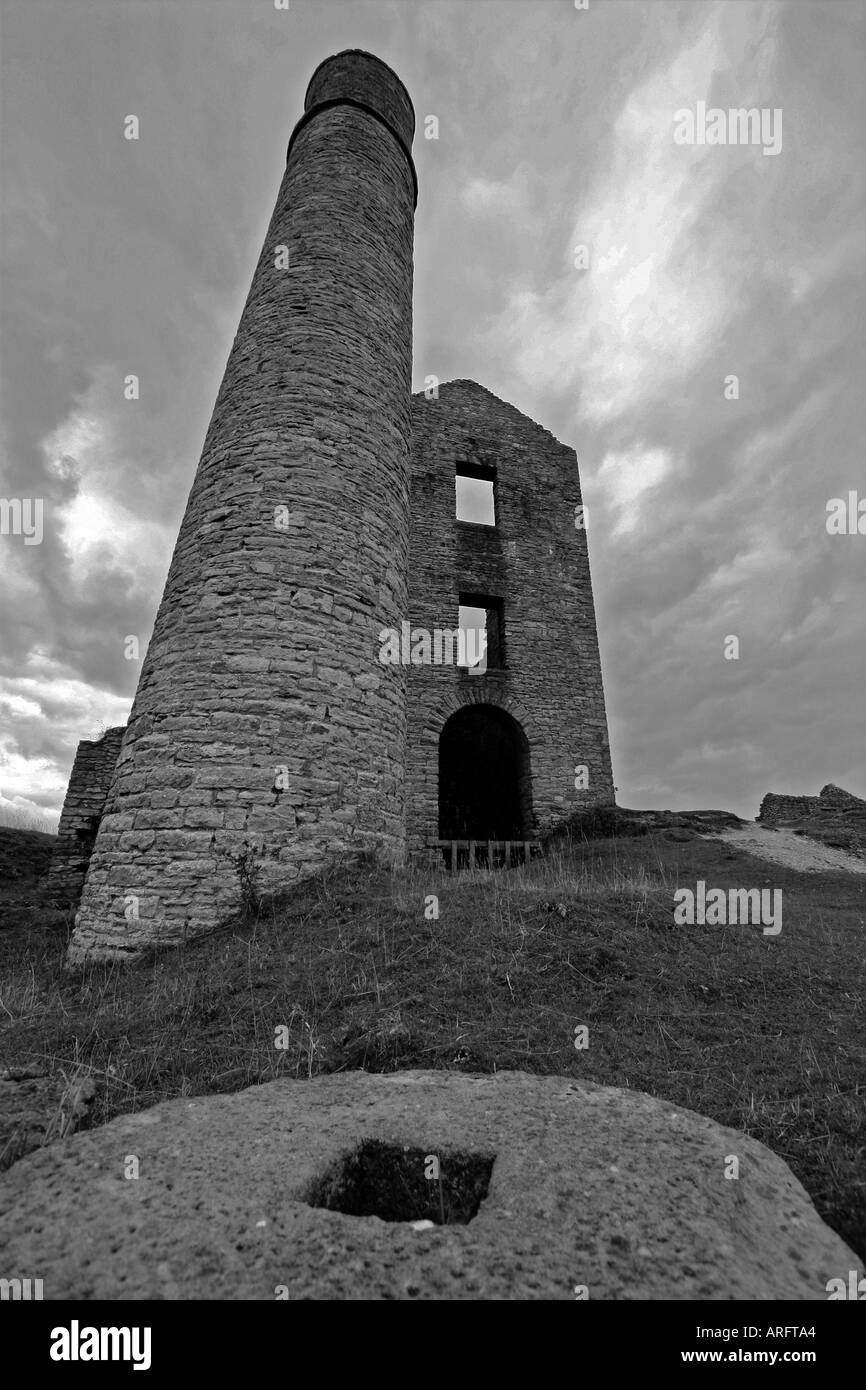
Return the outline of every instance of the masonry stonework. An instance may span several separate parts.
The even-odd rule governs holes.
[[[758,820],[765,825],[788,828],[822,842],[832,848],[841,849],[862,855],[866,852],[866,801],[833,784],[826,784],[818,796],[793,796],[768,793],[762,800]]]
[[[420,850],[432,839],[474,829],[480,838],[531,838],[577,809],[615,801],[585,527],[577,526],[581,496],[575,451],[482,387],[465,380],[440,385],[437,398],[413,397],[413,424],[409,617],[414,629],[456,629],[461,595],[499,600],[502,626],[503,665],[479,675],[451,664],[411,666],[408,691],[407,832],[410,850]],[[440,814],[440,739],[447,720],[473,706],[506,714],[495,726],[519,725],[521,750],[523,825],[497,824],[494,806],[489,810],[490,824],[461,825],[459,807],[450,831]],[[455,477],[459,468],[493,479],[494,526],[456,520]],[[485,725],[478,716],[468,728],[468,748],[455,756],[464,764]]]
[[[210,931],[241,909],[249,874],[261,892],[275,891],[365,853],[391,865],[446,838],[532,839],[580,808],[613,803],[614,794],[585,530],[575,520],[581,499],[575,451],[472,381],[449,382],[431,399],[411,396],[412,257],[415,186],[412,103],[396,75],[377,58],[351,49],[325,61],[314,73],[289,149],[286,172],[215,406],[102,817],[68,959],[132,958],[149,946],[176,944]],[[460,604],[482,605],[489,634],[487,669],[383,658],[382,634],[411,628],[457,630]],[[495,526],[456,520],[455,482],[458,471],[493,486]]]
[[[767,793],[761,803],[757,819],[764,824],[769,825],[810,815],[818,810],[820,803],[819,796],[790,795]]]
[[[409,150],[415,129],[412,103],[395,73],[373,56],[349,51],[319,66],[308,87],[304,114],[292,135],[284,178],[230,355],[186,509],[89,871],[69,957],[135,955],[144,945],[176,943],[207,931],[242,903],[237,861],[250,852],[263,892],[362,851],[397,860],[404,852],[405,670],[379,664],[376,632],[405,613],[409,513],[412,269],[415,175]]]

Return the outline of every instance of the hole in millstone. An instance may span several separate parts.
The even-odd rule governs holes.
[[[413,1148],[372,1140],[363,1140],[355,1149],[343,1155],[312,1183],[304,1198],[308,1205],[356,1216],[376,1216],[385,1221],[400,1222],[428,1220],[436,1224],[466,1224],[474,1218],[488,1190],[495,1154]]]

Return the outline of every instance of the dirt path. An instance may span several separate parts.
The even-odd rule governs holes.
[[[866,873],[866,860],[842,850],[832,848],[785,829],[771,829],[755,824],[701,837],[724,841],[760,858],[803,872],[825,872],[829,870],[845,870],[861,874]]]

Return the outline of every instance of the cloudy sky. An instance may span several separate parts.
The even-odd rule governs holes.
[[[831,780],[865,796],[866,536],[827,534],[827,501],[866,493],[864,394],[864,4],[855,0],[591,0],[584,11],[568,0],[299,0],[278,11],[273,0],[0,0],[2,275],[0,282],[0,498],[44,498],[43,543],[0,535],[0,804],[57,819],[77,741],[127,717],[140,664],[123,658],[127,634],[146,644],[211,410],[284,167],[286,144],[315,64],[341,47],[367,47],[391,64],[407,84],[418,112],[414,378],[474,378],[578,449],[619,801],[630,806],[725,807],[753,817],[765,790],[812,793]],[[758,144],[678,144],[676,112],[708,107],[775,111],[775,155]],[[140,376],[140,400],[124,400],[126,374]],[[139,116],[140,140],[122,138],[126,115]],[[439,140],[423,139],[424,116],[438,116]],[[739,638],[739,659],[724,658],[728,636]]]

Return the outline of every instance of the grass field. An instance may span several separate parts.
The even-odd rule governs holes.
[[[281,1076],[302,1077],[347,1069],[450,1068],[466,1072],[512,1069],[561,1074],[647,1091],[753,1135],[786,1159],[827,1222],[866,1259],[866,1027],[863,1004],[866,963],[866,877],[837,873],[807,875],[771,866],[715,841],[658,834],[559,846],[526,869],[494,872],[338,875],[300,888],[288,904],[242,920],[180,952],[163,953],[133,968],[97,966],[70,975],[60,968],[70,922],[66,915],[37,908],[19,914],[0,931],[0,1025],[4,1063],[93,1076],[99,1085],[91,1123],[174,1096],[233,1091]],[[673,926],[673,892],[678,885],[694,887],[699,877],[714,887],[781,887],[785,916],[780,936],[764,936],[759,927]],[[589,1027],[589,1048],[576,1051],[573,1032],[579,1023]],[[438,895],[438,920],[425,918],[425,899]],[[13,1136],[0,1167],[18,1156]]]

